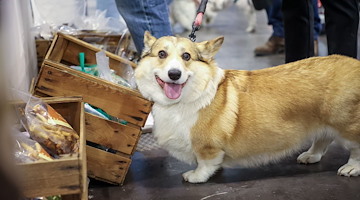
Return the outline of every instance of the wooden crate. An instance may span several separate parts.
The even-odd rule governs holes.
[[[128,122],[126,125],[103,119],[94,115],[85,113],[85,121],[87,133],[86,140],[115,150],[116,154],[107,152],[88,146],[88,172],[89,176],[97,179],[116,184],[122,184],[128,169],[131,162],[131,156],[134,152],[141,133],[141,128],[145,123],[152,106],[152,102],[144,99],[138,91],[119,85],[110,82],[88,74],[69,68],[68,65],[79,65],[77,57],[79,52],[85,52],[86,56],[86,63],[92,64],[96,64],[95,53],[101,50],[73,37],[61,34],[57,34],[47,54],[35,84],[34,93],[39,96],[83,96],[83,101],[102,109],[110,115],[120,118]],[[125,65],[135,66],[135,64],[108,52],[105,52],[109,58],[110,68],[114,69],[119,76],[123,75]],[[98,161],[103,159],[103,164]]]
[[[40,39],[36,39],[35,41],[36,45],[37,59],[38,67],[40,70],[43,61],[48,50],[51,44],[51,40]]]
[[[102,46],[104,50],[108,51],[112,53],[115,53],[119,45],[120,40],[122,36],[118,34],[110,34],[95,32],[89,32],[91,33],[84,32],[79,33],[81,34],[76,35],[72,35],[72,36],[89,43],[92,43],[99,46],[99,47]],[[51,40],[39,39],[35,39],[37,58],[38,67],[40,70],[43,61],[50,46],[52,42],[52,38]]]
[[[31,198],[45,196],[61,195],[64,200],[68,199],[79,200],[88,200],[87,170],[86,159],[85,121],[84,108],[81,98],[70,97],[68,98],[44,98],[44,101],[50,105],[65,118],[68,122],[80,136],[80,146],[79,153],[77,157],[59,159],[52,161],[42,161],[31,163],[16,164],[22,176],[22,182],[23,192],[26,197]]]

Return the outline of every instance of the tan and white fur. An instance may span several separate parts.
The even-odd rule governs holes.
[[[197,168],[183,174],[185,180],[192,183],[205,182],[222,166],[242,165],[249,167],[262,165],[269,162],[276,161],[297,151],[310,140],[314,141],[311,148],[298,157],[298,162],[307,164],[319,162],[331,141],[337,141],[350,151],[350,157],[348,163],[338,169],[338,174],[346,176],[360,176],[360,61],[343,56],[336,55],[325,57],[311,58],[271,68],[253,71],[231,70],[224,70],[216,66],[214,57],[224,41],[222,37],[199,43],[194,43],[185,38],[169,37],[155,38],[146,32],[144,41],[145,45],[141,60],[135,72],[136,80],[140,91],[145,98],[154,101],[153,111],[155,123],[154,133],[160,145],[176,158],[188,163],[197,163]],[[181,76],[174,76],[174,71],[179,75],[181,71]]]
[[[200,2],[200,0],[173,0],[170,6],[170,17],[172,24],[178,23],[187,31],[191,31],[193,22],[195,18],[197,9]],[[207,25],[212,24],[219,12],[229,7],[233,4],[234,0],[209,0],[207,6],[206,11],[204,15],[204,20],[203,25]],[[247,0],[239,0],[234,4],[242,11],[243,11],[248,23],[247,25],[246,32],[253,33],[256,29],[256,14],[255,9],[251,1]],[[229,25],[232,23],[229,19]]]

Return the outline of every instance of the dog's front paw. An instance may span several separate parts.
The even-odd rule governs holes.
[[[354,176],[359,176],[360,174],[360,164],[358,163],[348,163],[339,168],[338,173],[338,175],[347,176],[347,177]]]
[[[316,163],[320,161],[322,156],[321,154],[314,154],[307,152],[306,152],[302,153],[302,154],[298,156],[297,161],[299,163],[303,164],[307,164]]]
[[[182,174],[182,175],[185,181],[192,183],[202,183],[207,181],[208,179],[208,177],[205,177],[200,174],[201,173],[196,173],[196,171],[195,170],[191,170],[189,171]]]

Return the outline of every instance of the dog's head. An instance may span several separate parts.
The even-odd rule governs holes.
[[[144,48],[141,61],[135,71],[135,76],[138,87],[144,97],[157,103],[164,105],[169,105],[181,102],[185,103],[189,103],[199,98],[209,85],[209,83],[216,75],[218,69],[213,59],[215,55],[222,45],[224,38],[220,37],[212,40],[199,43],[195,43],[186,38],[168,36],[157,39],[148,32],[145,32],[144,39]]]

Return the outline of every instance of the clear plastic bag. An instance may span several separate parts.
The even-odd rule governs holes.
[[[136,89],[137,85],[136,84],[134,70],[132,66],[130,65],[126,65],[126,69],[125,71],[124,78],[130,86],[129,87],[133,89]]]
[[[122,32],[121,37],[121,38],[118,44],[118,46],[115,52],[115,54],[119,55],[119,56],[134,62],[136,63],[140,57],[139,58],[139,54],[136,50],[136,48],[130,33],[128,29],[126,29]]]
[[[52,107],[45,103],[40,99],[21,92],[17,92],[18,96],[25,102],[27,102],[25,108],[19,106],[17,109],[20,119],[20,120],[24,127],[29,133],[32,139],[38,142],[52,155],[59,155],[77,153],[79,150],[79,136],[63,117],[52,108]]]
[[[131,88],[136,88],[136,86],[134,76],[134,71],[131,66],[127,66],[127,68],[125,71],[124,77],[122,77],[116,74],[114,70],[110,69],[109,64],[109,59],[106,55],[104,51],[101,51],[97,53],[96,54],[97,68],[99,73],[99,77],[108,81]]]
[[[77,20],[76,23],[75,22],[77,28],[82,30],[105,31],[111,31],[112,29],[108,25],[110,18],[108,18],[105,16],[107,11],[105,9],[104,11],[96,10],[94,15],[92,16],[83,16],[82,15],[81,20]]]
[[[32,31],[35,36],[43,38],[48,40],[53,38],[54,33],[58,32],[62,32],[68,34],[75,34],[78,32],[78,28],[76,28],[75,23],[80,19],[84,17],[86,13],[86,0],[56,0],[52,1],[42,0],[30,0],[31,4],[33,20],[33,24]],[[53,11],[56,10],[56,12]]]
[[[110,68],[109,67],[109,59],[106,55],[104,51],[101,51],[96,53],[96,59],[99,76],[99,77],[108,81],[113,82]]]
[[[43,148],[39,143],[29,138],[30,137],[27,132],[23,132],[15,131],[17,132],[13,134],[13,136],[16,142],[14,155],[15,153],[15,161],[19,163],[27,163],[37,161],[50,161],[54,159],[43,149]]]

